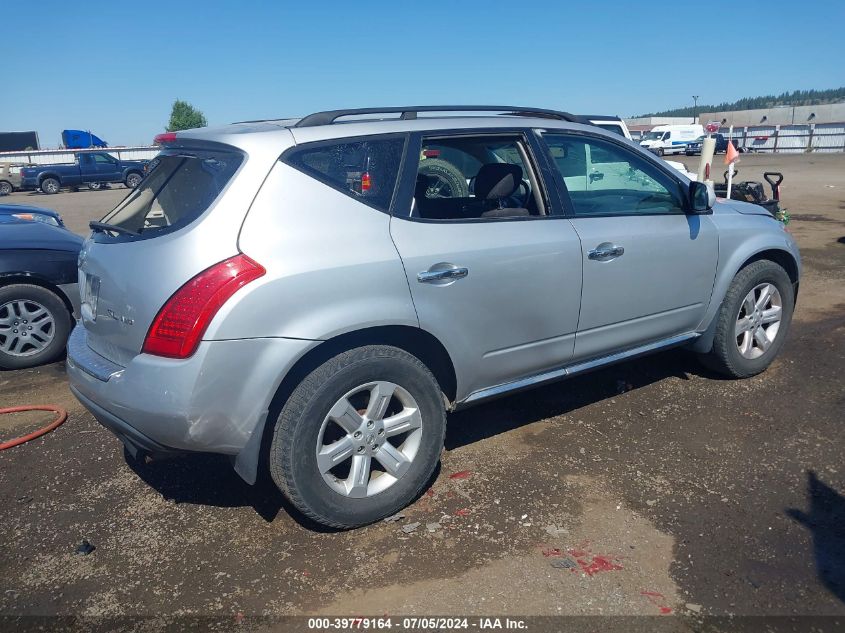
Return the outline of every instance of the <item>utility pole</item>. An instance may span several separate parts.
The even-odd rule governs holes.
[[[693,119],[692,123],[695,124],[697,121],[697,102],[699,98],[699,95],[691,95],[694,100],[694,104]]]

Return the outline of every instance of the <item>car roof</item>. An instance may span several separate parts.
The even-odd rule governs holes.
[[[412,132],[416,131],[514,129],[541,128],[597,130],[586,117],[548,109],[504,106],[463,106],[412,106],[324,111],[298,118],[283,118],[240,122],[216,128],[202,128],[177,132],[177,138],[224,143],[237,146],[250,144],[243,136],[252,136],[257,134],[287,136],[292,134],[296,143],[368,135]]]

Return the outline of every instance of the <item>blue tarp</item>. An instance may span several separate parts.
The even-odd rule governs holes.
[[[108,147],[107,143],[95,135],[88,131],[76,130],[63,130],[62,137],[64,146],[69,149],[83,149],[93,147]]]

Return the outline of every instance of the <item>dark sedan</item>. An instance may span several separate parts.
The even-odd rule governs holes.
[[[83,240],[63,227],[26,217],[32,210],[15,213],[0,213],[0,368],[9,369],[26,368],[53,361],[62,356],[79,307],[79,292],[77,284],[77,259]]]
[[[685,151],[686,156],[700,155],[703,141],[707,135],[699,137],[693,141],[687,144]],[[728,140],[721,134],[715,134],[716,143],[715,150],[715,154],[727,151]]]

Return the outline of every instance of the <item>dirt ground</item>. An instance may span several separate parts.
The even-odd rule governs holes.
[[[789,228],[801,245],[804,269],[795,319],[782,355],[766,373],[744,381],[723,380],[703,369],[685,351],[666,352],[451,415],[442,466],[432,487],[396,521],[347,532],[326,531],[298,516],[270,485],[247,486],[221,457],[198,455],[130,467],[116,438],[99,426],[68,392],[62,362],[30,371],[0,372],[0,406],[50,402],[68,408],[69,421],[46,437],[0,454],[0,615],[213,615],[239,621],[242,615],[333,614],[655,615],[692,627],[705,615],[845,615],[845,155],[742,155],[739,179],[760,179],[766,169],[784,172],[783,203],[793,215]],[[13,194],[2,202],[47,205],[60,211],[72,230],[82,232],[127,192],[119,190],[57,194]],[[34,418],[6,418],[0,423],[0,437],[7,438],[34,428]],[[84,538],[97,548],[87,556],[73,553]],[[693,167],[698,159],[680,158]]]

